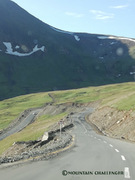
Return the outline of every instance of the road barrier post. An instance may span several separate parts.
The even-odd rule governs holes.
[[[61,137],[61,130],[62,130],[62,128],[65,125],[63,124],[63,120],[61,120],[59,121],[59,125],[60,125],[60,137]],[[62,125],[63,125],[63,126]]]

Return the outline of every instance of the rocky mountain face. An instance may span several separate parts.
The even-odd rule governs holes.
[[[34,17],[10,0],[0,0],[0,100],[18,95],[36,92],[76,88],[90,86],[95,86],[113,83],[117,83],[130,81],[134,81],[135,69],[135,39],[105,35],[81,33],[73,33],[60,30],[46,24]]]

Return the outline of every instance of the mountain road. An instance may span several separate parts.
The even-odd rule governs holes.
[[[128,179],[132,180],[135,179],[135,144],[110,138],[96,133],[89,124],[85,120],[85,116],[93,110],[89,108],[83,112],[77,113],[71,116],[71,118],[74,124],[74,128],[69,131],[74,137],[74,146],[66,151],[60,154],[55,158],[43,161],[25,163],[19,166],[14,166],[7,168],[0,168],[0,173],[1,179],[8,180],[31,180],[29,179],[36,180],[55,180],[53,179],[60,180],[121,180]]]
[[[35,109],[37,110],[32,110],[25,118],[24,117],[22,121],[21,119],[21,122],[16,124],[16,125],[4,133],[2,134],[0,134],[0,140],[2,140],[7,137],[22,130],[23,129],[31,123],[35,117],[41,110],[42,109]]]

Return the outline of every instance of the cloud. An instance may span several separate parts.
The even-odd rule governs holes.
[[[122,9],[128,7],[130,5],[119,5],[117,6],[112,6],[109,8],[118,9]]]
[[[107,19],[111,19],[114,18],[114,14],[105,12],[98,10],[90,10],[90,14],[91,13],[94,15],[95,19],[103,20]]]
[[[71,16],[75,18],[80,18],[84,16],[84,14],[72,12],[66,12],[64,13],[68,16]]]

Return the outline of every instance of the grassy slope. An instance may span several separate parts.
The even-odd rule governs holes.
[[[47,93],[36,93],[38,94],[33,94],[22,96],[20,96],[6,100],[0,102],[0,130],[6,128],[20,113],[26,109],[31,108],[43,106],[46,103],[51,101],[51,99],[48,95]]]
[[[133,106],[134,102],[135,94],[135,83],[131,82],[133,83],[123,83],[119,84],[102,86],[85,88],[80,89],[76,90],[60,91],[53,94],[57,103],[73,102],[80,103],[87,103],[101,100],[101,106],[105,106],[110,105],[108,106],[114,107],[120,110],[127,110],[131,109],[135,110],[135,106]]]
[[[87,103],[101,100],[101,106],[109,106],[114,107],[120,110],[131,110],[129,109],[135,110],[135,83],[123,83],[121,84],[110,85],[104,86],[84,88],[75,90],[57,91],[55,91],[51,92],[57,104],[69,102],[83,103]],[[47,102],[51,102],[52,99],[49,97],[47,93],[36,93],[38,94],[33,94],[21,96],[14,98],[6,100],[0,102],[0,129],[2,129],[8,126],[10,122],[14,119],[24,110],[28,108],[38,107],[41,106]],[[1,141],[0,142],[0,154],[13,144],[13,142],[17,141],[21,141],[34,140],[41,136],[44,132],[48,130],[49,126],[57,122],[67,114],[63,113],[56,116],[45,115],[38,118],[34,123],[30,125],[22,131],[11,136]]]
[[[46,115],[42,116],[35,121],[35,122],[31,124],[22,131],[12,135],[1,141],[0,142],[0,155],[7,149],[15,142],[19,141],[23,141],[36,140],[43,135],[45,131],[48,131],[49,127],[60,120],[61,119],[67,114],[64,113],[62,113],[54,116]]]

